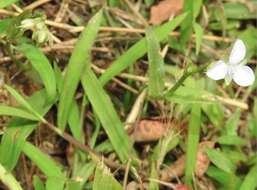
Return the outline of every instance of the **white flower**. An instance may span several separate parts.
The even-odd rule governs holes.
[[[246,49],[245,45],[242,40],[238,39],[237,39],[233,46],[232,50],[229,57],[228,63],[226,63],[222,60],[217,61],[216,63],[209,68],[207,72],[207,76],[212,79],[215,80],[225,79],[226,84],[230,83],[232,79],[237,84],[241,86],[248,86],[254,83],[255,77],[253,70],[249,67],[244,65],[245,61],[244,60],[246,53]]]

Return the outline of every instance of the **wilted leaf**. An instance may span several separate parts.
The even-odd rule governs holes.
[[[134,130],[130,137],[136,142],[145,142],[157,140],[161,138],[165,133],[167,131],[163,122],[154,120],[141,120],[137,125]]]
[[[162,1],[158,4],[154,6],[151,7],[150,18],[149,23],[154,24],[159,24],[167,20],[172,16],[178,15],[182,10],[183,8],[184,0],[165,0],[163,1]]]

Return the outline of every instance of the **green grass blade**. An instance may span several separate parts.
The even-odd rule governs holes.
[[[36,125],[34,124],[30,124],[24,125],[26,124],[22,124],[20,125],[12,126],[8,128],[7,129],[2,137],[1,141],[0,150],[0,163],[4,165],[7,170],[10,171],[15,167],[20,155],[21,151],[22,148],[26,140],[26,139],[36,127]]]
[[[23,147],[22,150],[27,157],[44,173],[47,177],[54,177],[63,178],[65,177],[63,173],[62,172],[62,167],[55,162],[51,157],[44,153],[39,149],[30,143],[28,142],[26,142]]]
[[[23,190],[19,183],[13,176],[10,172],[8,172],[0,163],[0,179],[3,183],[4,184],[8,187],[9,190]]]
[[[48,102],[52,102],[55,100],[56,96],[56,84],[55,75],[52,67],[49,61],[45,55],[37,48],[31,45],[27,44],[21,44],[21,45],[17,47],[17,50],[23,53],[31,63],[33,68],[37,71],[46,89],[47,94],[49,99],[48,98]]]
[[[200,105],[196,105],[193,105],[191,111],[191,116],[189,126],[186,154],[186,160],[185,177],[186,183],[189,185],[191,185],[193,173],[194,173],[195,166],[197,154],[197,149],[199,141],[200,136],[201,116],[201,110]]]
[[[112,190],[122,190],[122,187],[116,180],[108,170],[107,168],[100,168],[99,165],[96,169],[94,181],[93,186],[93,190],[101,190],[105,189]]]
[[[136,62],[136,60],[143,56],[147,51],[147,49],[146,38],[144,38],[132,46],[129,50],[121,56],[115,61],[112,64],[105,72],[100,78],[100,82],[104,85],[111,79],[130,66]],[[187,15],[187,13],[185,13],[175,18],[171,21],[159,27],[155,30],[156,36],[160,42],[161,41],[164,40],[167,35],[177,27],[184,19]]]
[[[19,0],[1,0],[0,4],[0,8],[3,8],[8,6],[12,4],[13,3],[17,2]]]
[[[228,173],[233,174],[235,170],[235,166],[232,162],[223,152],[213,149],[207,149],[206,152],[209,158],[214,165]]]
[[[257,165],[256,165],[252,167],[244,179],[245,180],[241,183],[243,184],[241,185],[239,190],[255,190],[257,186]]]
[[[203,28],[199,24],[195,22],[194,25],[193,25],[196,38],[195,37],[196,48],[196,52],[197,56],[199,54],[202,41],[203,32],[204,32]]]
[[[60,101],[58,107],[57,123],[59,128],[63,130],[67,123],[69,113],[74,95],[78,85],[84,67],[89,67],[91,62],[90,59],[90,51],[98,32],[102,18],[102,10],[100,10],[89,22],[81,34],[79,39],[73,51],[70,59],[68,65],[67,70],[64,77],[64,82],[62,91],[60,97]]]
[[[39,120],[43,122],[45,122],[44,118],[38,113],[34,110],[32,106],[19,94],[16,90],[11,87],[7,85],[5,85],[5,87],[12,96],[16,99],[18,103],[28,111],[30,112]]]
[[[160,47],[159,42],[153,29],[154,28],[148,28],[146,32],[147,49],[148,53],[149,71],[148,70],[149,78],[149,82],[148,91],[150,96],[153,97],[160,97],[162,94],[164,87],[164,79],[163,81],[164,73],[164,64],[163,59],[160,54]]]
[[[44,184],[41,179],[37,176],[33,176],[33,185],[35,189],[36,190],[46,190]]]
[[[38,118],[37,117],[30,113],[28,113],[28,112],[18,108],[8,106],[0,105],[0,115],[4,115],[18,117],[31,120],[36,120],[37,122]]]
[[[58,177],[54,176],[49,176],[51,177],[48,177],[46,184],[46,190],[63,190],[64,188],[65,182],[65,178]]]
[[[102,87],[95,75],[90,69],[86,69],[82,76],[82,84],[85,91],[92,106],[106,132],[114,148],[122,162],[127,161],[132,147],[127,134],[122,123],[121,122],[118,116],[110,99],[105,92]]]

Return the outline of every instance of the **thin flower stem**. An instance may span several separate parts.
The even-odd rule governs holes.
[[[203,66],[202,66],[195,69],[191,71],[186,70],[182,76],[175,84],[172,88],[167,91],[169,92],[166,92],[165,96],[172,96],[174,93],[183,83],[188,77],[196,73],[202,72],[203,71],[207,68],[208,64]]]

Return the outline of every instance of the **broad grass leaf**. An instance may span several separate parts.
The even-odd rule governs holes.
[[[247,175],[245,177],[239,189],[240,190],[255,190],[257,186],[257,171],[256,173],[257,169],[257,165],[254,165],[249,171]]]
[[[218,150],[212,149],[207,149],[206,152],[208,156],[212,163],[218,167],[219,168],[228,173],[233,174],[235,170],[235,166],[229,158],[222,152]]]
[[[21,151],[22,148],[26,140],[26,139],[37,126],[36,124],[19,124],[18,122],[16,126],[9,126],[2,137],[1,141],[0,150],[0,163],[4,165],[7,170],[9,171],[13,170],[16,165],[20,155]]]
[[[149,74],[148,92],[150,97],[159,97],[162,95],[164,87],[164,71],[165,73],[164,67],[164,63],[163,59],[160,54],[160,47],[159,42],[153,28],[148,28],[146,32],[147,49],[148,61],[149,65],[148,76]]]
[[[57,123],[59,128],[63,130],[67,123],[68,117],[75,92],[79,83],[80,78],[84,67],[90,67],[91,62],[90,57],[91,48],[97,35],[98,30],[99,30],[102,18],[102,10],[101,10],[93,16],[85,28],[82,32],[77,43],[76,44],[69,61],[67,69],[64,78],[64,82],[62,91],[60,97],[58,108]]]
[[[34,121],[40,120],[37,117],[32,114],[27,112],[28,111],[21,110],[23,109],[8,106],[0,105],[0,115],[5,115],[9,116],[18,117],[31,120],[36,120]]]
[[[0,8],[4,8],[18,1],[19,0],[1,0],[0,3]]]
[[[223,135],[225,136],[221,136],[216,140],[219,144],[228,145],[245,145],[247,144],[247,140],[244,139],[238,136],[232,135]]]
[[[1,157],[0,162],[4,164],[9,170],[13,169],[17,163],[23,145],[26,139],[30,134],[37,126],[37,124],[25,119],[15,117],[8,123],[8,127],[3,135],[1,139],[0,149],[0,153]],[[45,98],[47,98],[47,96],[45,90],[42,90],[35,93],[30,97],[29,96],[28,102],[33,105],[33,108],[41,114],[43,115],[50,109],[51,105],[45,105]]]
[[[121,190],[123,189],[119,182],[116,180],[107,168],[104,168],[99,166],[96,168],[95,175],[93,185],[93,190],[101,190],[105,189],[116,190]]]
[[[223,126],[224,118],[224,111],[222,106],[218,103],[215,103],[211,104],[206,104],[202,105],[202,109],[204,112],[208,117],[212,124],[216,127],[221,127]]]
[[[207,171],[207,175],[211,178],[213,179],[227,189],[238,189],[241,183],[241,179],[234,174],[228,173],[216,167],[212,166],[210,166]]]
[[[58,164],[48,155],[44,153],[38,148],[32,144],[28,142],[26,142],[23,147],[22,150],[25,155],[48,177],[50,177],[65,178],[64,174],[63,173],[63,168]]]
[[[58,176],[49,176],[46,182],[46,190],[64,190],[64,187],[66,179]]]
[[[28,102],[28,101],[25,100],[16,90],[11,87],[7,85],[5,85],[5,87],[8,91],[16,100],[20,105],[21,106],[27,110],[29,112],[35,116],[39,120],[43,122],[45,121],[43,117],[36,111],[35,110]]]
[[[193,25],[196,38],[195,37],[196,49],[196,54],[198,55],[200,51],[202,41],[202,37],[204,32],[204,30],[201,26],[201,25],[195,22]]]
[[[93,72],[89,68],[84,71],[82,78],[82,84],[86,94],[95,112],[99,119],[109,138],[114,148],[122,162],[126,162],[127,161],[132,150],[132,146],[130,142],[127,134],[122,123],[119,118],[110,99],[106,93]]]
[[[100,81],[102,85],[104,85],[115,76],[119,74],[124,70],[135,63],[137,59],[142,58],[140,57],[144,56],[147,51],[147,49],[146,38],[143,38],[131,47],[122,55],[112,63],[110,67],[104,72],[100,78]],[[185,13],[175,18],[167,23],[162,25],[163,26],[158,27],[154,30],[157,37],[157,38],[160,42],[164,40],[170,32],[180,25],[180,23],[184,20],[187,15],[187,13]]]
[[[225,135],[233,135],[237,136],[237,131],[239,124],[241,115],[241,111],[239,108],[230,116],[225,125],[222,129],[222,133]]]
[[[33,185],[35,189],[36,190],[46,190],[44,184],[41,179],[37,176],[33,176]]]
[[[48,59],[47,58],[39,49],[32,45],[28,44],[20,44],[16,49],[24,54],[29,61],[31,62],[32,66],[38,73],[44,85],[48,96],[47,103],[53,102],[55,100],[56,96],[56,84],[55,75],[52,67]]]
[[[255,19],[256,17],[256,12],[254,11],[251,12],[246,4],[238,2],[226,2],[228,3],[224,3],[224,11],[226,18],[231,19]]]
[[[201,110],[200,105],[198,105],[194,104],[192,107],[190,117],[189,127],[187,144],[186,159],[186,165],[185,172],[186,184],[191,184],[192,176],[193,173],[195,168],[197,157],[197,149],[199,141],[200,136],[201,118]]]
[[[80,183],[80,187],[82,188],[85,183],[91,175],[92,175],[95,170],[96,164],[94,162],[90,162],[88,163],[80,163],[78,164],[82,164],[77,167],[78,168],[73,167],[73,172],[72,177],[76,179],[76,178],[80,177],[81,178]]]

